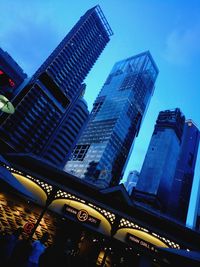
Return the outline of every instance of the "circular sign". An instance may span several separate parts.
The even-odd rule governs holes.
[[[84,222],[85,220],[86,222],[89,216],[88,212],[85,210],[80,210],[79,212],[78,210],[77,216],[78,220]]]
[[[23,227],[25,233],[30,234],[32,231],[35,225],[33,223],[29,222],[25,223],[25,225]]]

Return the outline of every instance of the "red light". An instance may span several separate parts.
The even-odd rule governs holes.
[[[8,74],[7,74],[2,70],[0,68],[0,86],[6,86],[13,87],[15,86],[15,82],[10,78]]]
[[[9,79],[9,83],[12,88],[13,86],[14,88],[15,84],[12,79]]]

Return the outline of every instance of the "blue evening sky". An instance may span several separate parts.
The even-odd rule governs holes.
[[[130,170],[140,170],[153,130],[154,125],[159,111],[180,107],[187,119],[191,118],[200,127],[200,47],[200,0],[101,0],[97,1],[93,0],[28,0],[1,0],[0,33],[0,47],[9,52],[28,75],[32,75],[39,66],[85,12],[90,8],[98,4],[100,5],[114,33],[110,41],[86,79],[87,86],[85,96],[90,110],[95,99],[113,65],[117,61],[147,50],[150,51],[160,71],[156,84],[156,88],[140,131],[139,136],[135,141],[135,145],[124,176],[126,178]],[[200,158],[196,166],[196,178],[200,178]]]

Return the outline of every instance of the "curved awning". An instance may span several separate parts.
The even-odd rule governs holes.
[[[18,183],[13,186],[29,197],[33,194],[34,202],[36,198],[34,193],[41,189],[39,195],[44,200],[46,195],[51,198],[54,189],[58,190],[58,194],[53,199],[52,203],[49,207],[56,211],[60,211],[65,204],[66,204],[71,212],[70,218],[72,218],[72,214],[90,216],[101,221],[99,225],[103,226],[104,232],[108,233],[110,228],[114,238],[124,241],[129,233],[130,238],[133,243],[137,239],[144,246],[149,244],[156,247],[165,247],[165,243],[169,247],[178,248],[182,247],[199,248],[199,239],[200,235],[196,232],[161,216],[141,207],[130,202],[126,193],[121,187],[114,188],[106,190],[100,190],[95,187],[72,175],[64,172],[40,160],[35,159],[28,155],[7,154],[6,159],[10,164],[4,163],[4,167],[13,166],[7,169],[14,174],[18,174],[22,177],[17,177]],[[31,183],[26,188],[25,184],[28,179],[37,185],[34,192]],[[111,224],[109,226],[103,217]],[[120,225],[116,219],[120,219]],[[88,224],[87,220],[82,223]],[[3,179],[8,182],[9,179]],[[92,206],[93,210],[90,209]]]
[[[168,245],[164,242],[158,238],[149,233],[145,232],[142,230],[134,229],[125,227],[125,228],[118,229],[114,237],[119,240],[123,242],[126,241],[131,241],[131,243],[134,243],[139,245],[146,246],[146,248],[150,248],[150,245],[157,247],[169,248],[168,247]],[[128,239],[130,240],[127,240]]]
[[[105,235],[110,236],[111,230],[111,224],[107,218],[101,212],[97,210],[85,203],[81,203],[80,201],[69,199],[65,199],[59,198],[61,199],[56,199],[50,204],[49,209],[54,212],[63,216],[68,216],[72,218],[74,217],[76,220],[82,223],[86,223],[86,225],[91,226],[99,232]],[[85,218],[81,219],[78,215],[82,213],[82,214]]]
[[[24,185],[17,180],[16,177],[11,174],[6,168],[2,167],[0,167],[0,181],[2,181],[10,186],[14,189],[32,200],[34,199],[34,195],[28,190],[26,189]]]
[[[44,206],[46,202],[47,198],[47,195],[41,186],[40,186],[35,182],[29,179],[23,175],[15,173],[12,173],[12,176],[14,176],[17,183],[18,183],[23,186],[24,189],[27,193],[32,199],[34,202],[42,206]]]
[[[13,174],[5,167],[1,165],[5,164],[9,166],[9,165],[5,159],[1,156],[0,157],[0,182],[2,182],[12,188],[18,192],[22,194],[26,197],[27,197],[31,200],[35,199],[34,198],[34,196],[31,191],[26,188]]]

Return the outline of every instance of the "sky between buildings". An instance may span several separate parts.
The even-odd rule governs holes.
[[[103,11],[114,33],[109,43],[99,58],[85,81],[87,85],[85,95],[90,111],[97,95],[115,62],[145,51],[150,51],[160,71],[156,84],[156,88],[145,117],[138,137],[135,142],[131,157],[127,166],[123,180],[125,180],[130,170],[136,170],[140,171],[159,111],[179,107],[185,115],[187,119],[191,119],[200,127],[200,38],[200,0],[194,0],[187,1],[179,0],[76,0],[72,1],[68,0],[1,0],[0,33],[0,47],[8,52],[13,57],[29,76],[32,75],[78,20],[89,8],[99,4]],[[200,177],[200,155],[196,167],[196,178]]]

